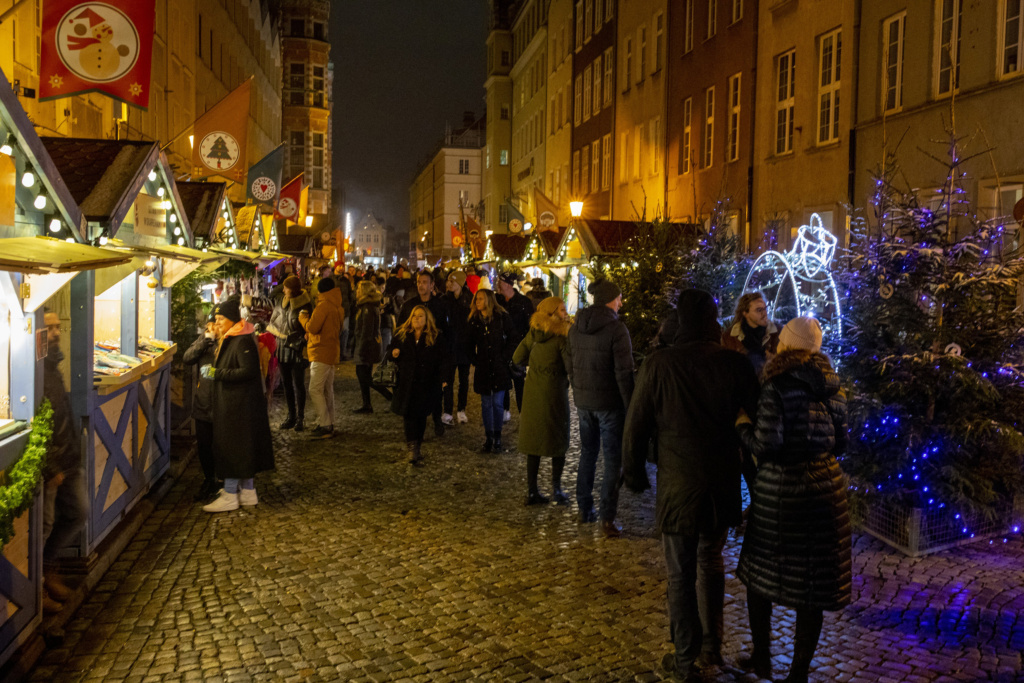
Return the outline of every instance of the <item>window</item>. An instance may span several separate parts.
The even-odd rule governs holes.
[[[597,192],[600,188],[600,170],[601,152],[602,140],[598,139],[593,142],[591,158],[592,159],[591,168],[591,192]]]
[[[289,134],[289,177],[293,178],[297,176],[305,170],[305,131],[291,131]]]
[[[491,158],[490,147],[486,145],[485,150],[485,168],[490,169],[491,167]]]
[[[739,144],[741,109],[741,74],[737,73],[729,78],[729,128],[727,154],[727,160],[731,162],[739,160]]]
[[[470,163],[468,159],[459,159],[459,167],[458,174],[470,174]]]
[[[647,35],[647,29],[645,25],[638,28],[637,43],[637,64],[638,68],[637,79],[638,83],[642,82],[646,74]]]
[[[605,0],[605,21],[608,22],[612,21],[614,8],[615,0]]]
[[[630,141],[628,132],[623,132],[621,135],[621,141],[619,159],[620,157],[620,170],[619,183],[625,183],[628,179],[628,169],[629,147]]]
[[[979,187],[978,213],[980,217],[987,219],[1001,218],[1011,214],[1014,207],[1024,196],[1024,183],[1018,182],[1002,182],[998,184],[991,181],[981,183]],[[1012,239],[1016,242],[1017,236],[1009,239],[1005,239],[1004,246]]]
[[[508,208],[507,204],[503,203],[499,207],[499,224],[504,226],[508,224],[509,220]]]
[[[633,61],[632,46],[633,48],[632,37],[626,38],[625,47],[625,51],[622,83],[623,81],[623,92],[627,91],[630,87]]]
[[[500,116],[501,120],[510,120],[510,104],[502,104],[500,108]]]
[[[642,125],[636,125],[634,129],[633,164],[633,177],[638,180],[640,176],[644,128]]]
[[[508,165],[509,161],[509,155],[507,149],[501,149],[499,156],[499,165],[504,166]]]
[[[602,57],[600,54],[594,62],[593,71],[593,112],[595,117],[600,110],[602,105]]]
[[[649,133],[648,137],[649,143],[649,152],[648,156],[649,162],[649,173],[653,175],[657,174],[660,168],[661,157],[660,150],[660,140],[661,136],[660,125],[660,117],[654,117],[649,122]]]
[[[324,68],[319,66],[313,66],[313,106],[324,108],[325,87]]]
[[[314,39],[323,41],[325,34],[325,25],[321,22],[313,22],[313,37]]]
[[[583,113],[582,111],[583,121],[589,120],[591,113],[591,108],[592,102],[591,98],[592,80],[592,65],[588,65],[584,70],[583,79]]]
[[[582,121],[582,75],[576,77],[574,87],[574,125],[579,126]]]
[[[303,19],[290,19],[290,37],[305,37],[305,23]]]
[[[590,191],[590,151],[589,146],[584,146],[581,151],[581,163],[580,167],[581,171],[581,193],[585,195]]]
[[[776,101],[777,114],[776,129],[776,154],[783,154],[793,151],[793,125],[795,94],[795,50],[791,50],[778,57],[777,62]]]
[[[841,31],[837,30],[822,36],[819,42],[819,70],[818,93],[819,106],[818,110],[818,144],[824,144],[839,140],[839,105],[841,74]]]
[[[576,1],[575,11],[576,16],[575,29],[575,41],[574,41],[576,50],[581,50],[583,43],[583,31],[584,13],[582,0]]]
[[[604,84],[603,88],[604,94],[604,104],[606,107],[612,105],[613,93],[613,70],[614,66],[613,57],[613,47],[608,47],[604,53]]]
[[[573,196],[578,197],[580,196],[580,150],[573,151],[572,166],[572,192]]]
[[[683,50],[684,54],[693,50],[693,31],[694,9],[694,4],[695,0],[685,0],[684,21],[684,46]]]
[[[458,192],[459,200],[459,204],[457,205],[464,207],[468,206],[469,200],[469,190],[459,190]]]
[[[593,27],[593,6],[594,0],[585,0],[584,38],[584,41],[589,41],[592,35]]]
[[[743,15],[743,0],[732,0],[732,19],[731,19],[733,23],[737,22],[741,20]]]
[[[681,153],[680,168],[682,173],[689,173],[691,169],[691,139],[692,123],[691,119],[692,111],[692,98],[687,98],[683,104],[683,130],[681,148]]]
[[[705,90],[705,106],[703,144],[702,149],[702,168],[707,168],[711,166],[713,162],[713,145],[714,123],[714,99],[715,101],[714,86]]]
[[[1003,26],[1003,39],[1001,53],[1001,75],[1008,75],[1014,73],[1019,73],[1023,70],[1020,59],[1024,46],[1024,0],[1004,0]]]
[[[570,189],[569,185],[570,181],[570,165],[567,161],[562,168],[562,173],[563,193],[567,202],[570,195]]]
[[[510,66],[511,56],[509,50],[502,50],[501,53],[501,66],[505,67]]]
[[[558,123],[558,112],[557,105],[559,104],[557,98],[553,95],[551,98],[549,106],[550,126],[550,135],[554,135],[557,129]],[[559,92],[559,98],[560,96],[560,90]]]
[[[883,81],[883,111],[892,111],[902,109],[902,88],[905,27],[906,12],[886,20],[883,24],[884,58],[885,71]]]
[[[310,185],[315,189],[324,189],[324,133],[311,133],[312,156]]]
[[[940,95],[949,93],[959,87],[960,56],[960,41],[962,10],[962,0],[939,0],[940,4],[938,55],[937,91]]]
[[[717,4],[718,0],[708,0],[708,9],[707,32],[706,38],[709,39],[715,36],[717,28]]]
[[[603,155],[602,164],[602,179],[601,183],[602,189],[610,189],[612,169],[611,163],[612,161],[612,141],[611,134],[606,134],[602,140],[602,151]]]
[[[594,33],[597,33],[601,28],[604,22],[604,4],[603,0],[595,0],[594,15]]]
[[[654,19],[654,33],[655,37],[654,54],[654,63],[653,68],[655,72],[660,71],[664,64],[665,39],[664,22],[664,13],[658,13]]]

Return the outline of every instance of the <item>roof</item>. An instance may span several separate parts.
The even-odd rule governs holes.
[[[3,248],[0,252],[0,269],[11,271],[29,273],[68,273],[107,267],[127,263],[133,258],[130,254],[79,243],[71,243],[51,237],[35,236],[7,238],[3,240]]]
[[[566,231],[565,227],[558,227],[557,229],[543,230],[537,232],[536,234],[540,242],[549,258],[553,258],[557,255],[559,247]]]
[[[489,238],[491,242],[493,252],[496,258],[499,258],[512,261],[520,261],[524,255],[529,238],[523,235],[503,234],[492,234]]]
[[[579,236],[586,246],[590,256],[616,254],[620,253],[626,242],[636,234],[641,224],[630,221],[592,220],[582,220],[579,225]],[[680,238],[689,230],[693,229],[693,225],[685,223],[671,223],[671,227],[678,229]]]
[[[284,254],[293,255],[304,256],[308,254],[310,236],[291,234],[277,234],[278,246],[277,251]]]
[[[186,182],[180,181],[176,183],[182,202],[183,208],[195,235],[212,239],[226,190],[226,183],[220,182]]]
[[[87,220],[105,223],[114,218],[123,200],[130,194],[133,201],[141,186],[141,181],[136,187],[136,180],[154,164],[153,157],[160,155],[156,143],[141,141],[42,137],[42,141],[68,188]]]

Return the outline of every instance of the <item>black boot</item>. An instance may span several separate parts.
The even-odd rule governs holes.
[[[304,431],[304,418],[300,416],[296,419],[294,427],[294,431],[299,432]]]
[[[294,414],[289,414],[288,418],[283,422],[279,426],[279,430],[289,430],[294,428],[296,424],[296,418]]]
[[[528,493],[525,503],[528,506],[548,504],[549,499],[540,494],[538,486],[538,476],[540,461],[540,457],[533,455],[527,455]]]
[[[563,492],[561,481],[565,460],[565,456],[560,457],[553,457],[551,460],[552,474],[551,472],[552,492],[552,498],[557,505],[568,505],[570,501],[569,497]]]
[[[486,438],[485,442],[481,448],[480,453],[492,453],[493,443],[492,432],[488,430],[484,433],[486,433]]]
[[[493,436],[492,453],[498,454],[503,453],[503,447],[501,435],[501,430],[493,431],[492,438]]]
[[[823,620],[823,614],[821,610],[809,609],[802,609],[797,611],[793,658],[789,674],[781,683],[807,683],[811,664],[820,636]]]
[[[353,410],[352,413],[355,414],[371,414],[374,412],[371,405],[367,403],[361,407]]]
[[[410,458],[409,463],[415,467],[422,467],[424,463],[421,452],[421,441],[413,441],[408,443],[409,453]]]
[[[752,671],[761,679],[771,679],[771,662],[770,645],[771,641],[770,626],[773,606],[770,600],[753,591],[748,590],[747,602],[753,647],[752,654],[740,658],[738,662],[741,668]]]

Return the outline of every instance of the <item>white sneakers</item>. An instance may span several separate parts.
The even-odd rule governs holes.
[[[212,513],[225,512],[237,510],[240,506],[252,507],[258,505],[258,498],[255,489],[241,489],[240,493],[236,494],[229,493],[221,488],[218,498],[203,507],[204,511]]]
[[[454,423],[453,416],[448,413],[444,413],[441,418],[441,422],[446,425],[453,425]]]
[[[464,411],[459,411],[457,414],[458,423],[463,424],[468,423],[468,418]]]
[[[230,493],[221,488],[218,498],[203,507],[204,511],[212,513],[224,512],[237,510],[239,506],[239,495]]]
[[[504,423],[508,423],[512,418],[511,412],[507,410],[505,411],[504,412],[503,421]]]

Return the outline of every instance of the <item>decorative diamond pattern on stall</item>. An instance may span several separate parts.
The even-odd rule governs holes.
[[[18,599],[8,593],[16,593],[18,590],[10,590],[17,583],[25,582],[30,588],[30,548],[29,517],[31,513],[31,508],[14,521],[14,535],[4,548],[0,562],[4,579],[0,593],[0,625],[6,624],[23,606]],[[14,580],[10,580],[13,574]]]
[[[142,390],[139,394],[139,427],[140,441],[138,465],[140,471],[149,473],[152,468],[164,466],[169,462],[169,439],[167,429],[167,406],[168,384],[170,375],[168,367],[146,378],[141,384]]]
[[[95,461],[93,501],[94,537],[103,531],[111,519],[121,512],[127,503],[126,492],[133,488],[137,478],[133,466],[135,459],[135,439],[134,418],[137,406],[137,387],[131,386],[126,390],[112,396],[93,413],[93,421],[95,436]]]

